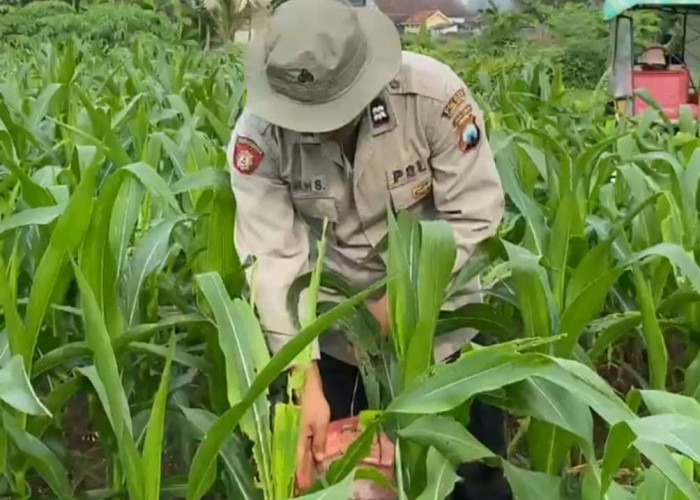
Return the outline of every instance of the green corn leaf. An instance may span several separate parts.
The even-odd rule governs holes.
[[[85,277],[78,267],[73,265],[81,295],[85,329],[85,341],[93,356],[94,366],[100,381],[104,385],[106,400],[109,404],[109,408],[104,408],[111,416],[111,423],[116,436],[122,436],[125,425],[131,435],[131,419],[126,396],[123,389],[115,355],[112,347],[110,338],[92,291]]]
[[[234,246],[235,202],[230,188],[216,189],[212,202],[211,213],[208,222],[208,230],[207,249],[205,254],[203,267],[200,272],[210,271],[219,273],[230,295],[236,296],[241,294],[245,281],[243,270],[238,255]]]
[[[90,350],[85,342],[74,342],[57,347],[42,356],[35,362],[31,378],[35,378],[57,367],[77,360],[90,355]]]
[[[649,448],[653,449],[653,445],[669,446],[684,454],[696,462],[700,461],[700,438],[697,432],[697,420],[679,415],[660,415],[638,419],[634,419],[618,423],[611,430],[605,445],[602,480],[602,491],[606,491],[619,465],[626,455],[630,445],[636,442],[637,446],[654,464],[687,498],[694,500],[700,498],[700,492],[692,483],[672,457],[664,456],[663,460],[657,460],[655,454],[649,452]]]
[[[700,402],[695,399],[688,397],[663,391],[647,390],[640,391],[640,393],[645,404],[652,415],[669,414],[676,414],[700,420]]]
[[[552,363],[536,376],[544,378],[574,394],[600,415],[612,428],[607,441],[600,491],[603,496],[608,490],[612,474],[618,470],[618,465],[627,454],[630,445],[634,440],[634,434],[627,425],[640,421],[624,402],[617,397],[611,387],[591,369],[575,361],[554,358]],[[665,473],[684,493],[693,492],[694,488],[666,448],[645,438],[634,442],[635,447]],[[697,493],[688,497],[694,500],[698,498]]]
[[[230,174],[225,170],[210,168],[206,168],[184,177],[171,185],[170,188],[174,195],[181,194],[188,191],[210,189],[218,190],[223,189],[230,189]]]
[[[4,233],[15,229],[33,225],[47,225],[51,223],[59,217],[65,208],[59,204],[46,207],[32,208],[18,212],[8,217],[0,222],[0,237]]]
[[[87,231],[92,209],[92,197],[95,186],[98,169],[95,165],[84,173],[64,212],[58,220],[52,234],[49,244],[40,261],[35,273],[27,307],[25,337],[23,353],[25,364],[29,366],[43,320],[48,309],[53,291],[59,277],[67,262],[68,254],[74,254],[82,241]]]
[[[172,191],[165,180],[161,177],[155,169],[146,163],[140,162],[126,165],[123,169],[129,172],[139,180],[141,184],[161,202],[164,208],[170,211],[168,215],[180,215],[182,211]]]
[[[522,355],[511,352],[504,352],[497,348],[488,347],[467,353],[458,361],[448,366],[438,368],[433,376],[412,385],[396,397],[389,405],[386,411],[396,413],[421,414],[442,412],[452,410],[476,394],[500,388],[536,374],[548,364],[547,360],[537,355]]]
[[[176,346],[175,337],[171,339],[159,387],[155,396],[147,428],[143,451],[143,472],[145,481],[144,488],[144,500],[159,500],[161,496],[161,458],[163,450],[163,446],[165,423],[171,367]]]
[[[524,248],[504,242],[512,271],[525,330],[525,336],[530,337],[546,337],[552,335],[555,327],[554,320],[556,314],[549,284],[543,268],[539,264],[539,258]]]
[[[692,397],[699,401],[700,401],[700,352],[699,352],[687,369],[685,375],[685,383],[684,394],[687,396]]]
[[[276,354],[257,376],[252,386],[243,397],[241,402],[219,417],[212,427],[195,454],[188,477],[188,487],[187,496],[188,500],[198,500],[205,494],[208,487],[206,480],[216,463],[216,458],[224,442],[249,409],[306,346],[312,342],[340,318],[382,287],[385,283],[381,280],[372,287],[342,303],[326,313],[320,315],[314,323],[301,331]]]
[[[244,444],[238,437],[236,433],[232,433],[221,447],[220,456],[226,467],[226,471],[232,480],[233,484],[236,489],[234,497],[243,500],[261,500],[263,493],[256,489],[253,483],[254,474]],[[217,416],[205,410],[179,407],[194,429],[196,439],[202,440],[211,427],[217,420]]]
[[[624,263],[631,264],[639,262],[650,257],[655,258],[662,257],[668,260],[671,264],[677,268],[681,276],[688,280],[688,282],[696,293],[700,293],[700,267],[686,251],[681,246],[668,243],[662,243],[631,255]]]
[[[119,455],[125,474],[130,497],[134,500],[142,500],[144,488],[143,468],[132,435],[132,424],[127,399],[121,381],[114,352],[109,335],[100,310],[88,281],[74,262],[73,267],[80,291],[85,327],[86,342],[93,354],[94,371],[86,373],[85,369],[81,370],[91,381],[99,396],[119,444]]]
[[[656,466],[645,470],[643,474],[644,478],[637,491],[637,500],[656,500],[660,499],[667,500],[684,500],[688,498],[671,483]],[[689,480],[693,478],[693,464],[691,460],[684,457],[676,457]]]
[[[2,307],[7,335],[11,354],[15,355],[23,353],[23,347],[24,325],[17,308],[17,302],[14,296],[16,292],[15,287],[11,286],[7,276],[8,272],[5,265],[4,260],[0,254],[0,307]],[[0,245],[0,250],[2,249],[2,245]]]
[[[118,175],[123,171],[117,171],[115,183],[123,179],[119,191],[115,199],[114,193],[107,194],[108,190],[104,187],[101,197],[106,196],[110,201],[104,200],[109,215],[106,215],[108,221],[108,239],[112,257],[116,262],[115,270],[118,276],[122,271],[127,255],[127,249],[137,222],[145,189],[141,183],[135,178],[126,178],[122,175]]]
[[[452,311],[441,313],[436,326],[436,335],[443,333],[449,333],[461,328],[472,328],[478,331],[487,332],[494,335],[498,338],[507,338],[517,331],[517,326],[513,318],[498,311],[495,307],[488,304],[480,303],[471,303]]]
[[[29,381],[20,355],[14,355],[7,364],[0,369],[0,399],[8,405],[24,413],[31,415],[44,416],[42,415],[51,416],[51,412],[42,403],[36,395]]]
[[[517,175],[517,167],[512,146],[496,151],[496,163],[500,176],[505,191],[524,218],[527,228],[527,235],[526,239],[529,248],[540,256],[545,254],[545,245],[548,235],[548,231],[543,213],[538,204],[523,191]]]
[[[625,270],[621,268],[615,268],[600,274],[596,273],[589,276],[589,282],[566,308],[562,315],[559,330],[559,334],[566,334],[566,338],[557,347],[558,354],[563,357],[570,357],[586,324],[600,313],[604,305],[605,300],[611,288]]]
[[[453,419],[434,415],[425,415],[399,431],[400,437],[428,447],[432,447],[445,457],[454,465],[458,465],[487,458],[494,457],[493,453],[483,445],[459,423]]]
[[[434,358],[433,350],[435,330],[438,317],[443,304],[446,288],[451,276],[456,257],[456,247],[451,227],[445,222],[420,222],[420,233],[421,243],[417,281],[418,319],[415,330],[411,335],[404,363],[404,383],[406,387],[433,364]]]
[[[568,432],[552,424],[542,420],[536,419],[532,419],[527,430],[526,439],[528,446],[528,454],[530,459],[531,467],[536,471],[548,474],[558,474],[564,464],[567,454],[576,443],[576,437]]]
[[[215,273],[198,274],[196,280],[214,313],[219,334],[219,344],[226,360],[226,377],[230,405],[235,407],[241,400],[241,395],[246,394],[251,388],[257,375],[269,361],[269,355],[263,333],[250,305],[242,299],[231,300],[219,275]],[[254,453],[260,479],[264,490],[269,494],[273,494],[272,457],[271,453],[270,408],[265,389],[241,423],[242,429],[254,444]]]
[[[574,301],[581,296],[590,285],[591,279],[595,276],[603,275],[611,269],[610,260],[611,240],[608,239],[598,244],[586,253],[568,281],[566,289],[566,295],[565,308],[569,308]]]
[[[455,483],[460,479],[454,471],[452,463],[448,460],[438,451],[434,448],[430,448],[428,452],[426,465],[427,481],[426,489],[417,497],[417,500],[441,500],[446,498],[453,490]]]
[[[96,201],[91,221],[80,256],[80,265],[95,295],[96,300],[100,309],[103,313],[106,324],[111,337],[116,338],[123,332],[123,318],[121,308],[117,294],[117,266],[114,254],[110,252],[109,237],[113,226],[111,222],[113,210],[123,181],[125,176],[118,173],[109,177]]]
[[[209,373],[210,367],[205,358],[192,355],[180,348],[176,347],[173,356],[173,361],[181,365],[189,368],[193,368],[199,371],[203,374]],[[128,351],[150,353],[161,357],[167,359],[169,355],[169,349],[163,346],[150,343],[138,342],[132,342],[127,346]]]
[[[288,498],[294,494],[294,486],[296,466],[296,455],[298,443],[301,411],[299,407],[285,404],[277,404],[275,408],[273,441],[272,446],[272,475],[274,482],[275,498]]]
[[[556,500],[565,498],[562,494],[562,478],[538,472],[524,470],[504,461],[503,465],[505,475],[512,489],[515,498],[519,500],[542,500],[546,499]]]
[[[130,260],[129,259],[124,295],[126,299],[126,323],[130,326],[135,325],[139,319],[139,299],[145,281],[148,276],[163,266],[165,260],[170,250],[170,238],[175,226],[183,219],[177,218],[163,221],[151,229],[138,243]]]
[[[106,150],[107,156],[118,166],[122,167],[126,165],[130,162],[130,158],[113,129],[110,121],[107,115],[101,110],[94,107],[92,99],[82,90],[76,85],[72,85],[71,90],[77,94],[89,116],[92,124],[92,130],[96,137],[103,141],[102,147]]]
[[[594,360],[604,354],[607,349],[611,347],[621,336],[637,327],[641,324],[641,314],[637,310],[625,313],[617,314],[602,318],[596,322],[592,329],[593,322],[589,323],[589,329],[598,330],[597,336],[592,347],[589,352],[590,357]]]
[[[414,245],[418,230],[418,226],[414,220],[403,213],[399,215],[398,221],[394,216],[392,210],[388,210],[389,238],[389,250],[387,272],[392,278],[388,283],[387,287],[389,310],[389,319],[398,360],[403,360],[409,347],[410,341],[418,320],[417,298],[412,284],[413,264],[410,258],[418,252],[417,245]]]
[[[53,414],[59,413],[70,400],[71,400],[81,387],[83,381],[81,377],[74,377],[54,387],[50,394],[44,398],[42,402],[52,415],[48,416],[31,416],[27,421],[26,429],[28,433],[40,439],[52,423],[52,418]]]
[[[21,428],[17,423],[14,416],[3,410],[3,426],[11,440],[27,460],[30,466],[34,468],[49,486],[57,497],[63,499],[72,499],[73,497],[66,470],[52,451],[44,443]]]
[[[637,291],[637,300],[642,316],[642,329],[647,349],[651,383],[651,387],[657,389],[665,389],[668,366],[668,354],[662,331],[659,325],[651,290],[639,269],[635,268],[633,271],[634,281]]]
[[[564,296],[567,273],[567,267],[570,251],[570,243],[573,237],[582,235],[583,226],[576,201],[572,194],[567,194],[561,201],[557,209],[547,248],[547,257],[552,267],[550,271],[550,278],[552,285],[552,292],[555,303],[561,312],[564,308]]]
[[[513,409],[555,425],[575,435],[584,442],[592,444],[593,436],[593,421],[588,406],[572,393],[565,389],[545,379],[537,378],[531,378],[517,383],[507,388],[509,406]]]
[[[298,497],[297,500],[331,500],[351,498],[353,485],[355,477],[354,472],[346,477],[343,481],[321,491]]]

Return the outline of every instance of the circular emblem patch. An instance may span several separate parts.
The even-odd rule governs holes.
[[[471,115],[463,121],[459,126],[458,130],[459,134],[459,147],[462,152],[466,152],[477,146],[479,142],[481,133],[473,115]]]

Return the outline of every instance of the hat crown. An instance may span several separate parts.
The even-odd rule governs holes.
[[[265,42],[265,73],[271,87],[277,92],[293,100],[310,103],[326,102],[334,99],[349,89],[361,74],[368,59],[368,48],[366,36],[361,26],[355,9],[335,0],[293,0],[282,5],[273,17]]]

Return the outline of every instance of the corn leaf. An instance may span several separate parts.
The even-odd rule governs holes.
[[[565,298],[564,296],[567,273],[567,265],[569,257],[571,240],[576,236],[582,236],[582,222],[578,210],[578,206],[572,194],[566,194],[559,204],[554,221],[547,247],[547,258],[551,264],[550,277],[554,301],[559,311],[563,311]]]
[[[144,500],[159,500],[161,496],[161,458],[163,450],[163,446],[165,423],[171,366],[176,346],[175,337],[171,339],[159,387],[154,399],[146,433],[143,452],[144,496]]]
[[[47,225],[51,223],[59,217],[63,211],[64,207],[60,205],[53,205],[46,207],[32,208],[18,212],[8,217],[0,222],[0,237],[4,233],[15,229],[33,225]]]
[[[656,460],[654,455],[647,452],[652,444],[668,446],[677,450],[696,462],[700,461],[700,439],[697,432],[698,421],[681,415],[658,415],[639,419],[633,419],[618,423],[611,430],[606,442],[603,466],[602,485],[604,492],[610,483],[613,475],[626,455],[630,445],[636,442],[637,446],[654,464],[687,498],[694,500],[700,498],[700,492],[692,483],[672,457],[666,457],[662,460]]]
[[[556,500],[565,498],[562,493],[562,480],[560,477],[532,471],[524,470],[504,461],[503,466],[505,475],[512,489],[515,498],[519,500],[540,500],[547,499]]]
[[[699,401],[700,401],[700,351],[687,369],[685,375],[685,383],[684,394],[687,396],[692,397]]]
[[[331,500],[351,498],[353,485],[355,477],[355,473],[349,475],[342,481],[321,491],[298,497],[297,500]]]
[[[395,413],[422,414],[444,412],[455,408],[477,394],[499,388],[537,374],[549,361],[535,355],[522,355],[511,352],[504,352],[499,349],[485,348],[467,353],[459,361],[436,370],[433,376],[412,385],[397,396],[389,405],[385,411]]]
[[[235,406],[219,417],[195,453],[188,477],[188,485],[187,496],[188,500],[198,500],[205,494],[208,487],[206,480],[216,463],[216,458],[224,442],[249,409],[306,346],[312,342],[341,317],[384,285],[384,281],[380,281],[373,286],[351,298],[327,312],[319,316],[313,324],[301,331],[276,354],[257,376],[254,382],[239,404]]]
[[[543,269],[539,264],[539,257],[531,253],[525,248],[504,242],[512,272],[525,330],[526,337],[548,337],[554,332],[556,312],[548,281]]]
[[[236,433],[232,433],[221,447],[220,456],[226,467],[226,471],[230,477],[235,488],[235,498],[243,500],[260,500],[263,493],[256,489],[253,483],[254,474],[243,443],[238,437]],[[205,410],[179,407],[195,431],[195,437],[199,440],[203,439],[217,419],[217,416]]]
[[[63,499],[72,499],[73,497],[67,474],[65,469],[59,460],[49,447],[41,441],[24,430],[17,423],[14,416],[3,410],[3,426],[12,441],[26,458],[30,466],[34,468],[46,482],[57,497]]]
[[[87,231],[92,209],[92,197],[95,186],[98,169],[96,165],[85,172],[63,213],[58,220],[52,233],[50,242],[39,263],[34,276],[27,306],[25,337],[23,353],[25,365],[29,366],[40,330],[59,276],[67,263],[68,254],[74,254],[81,243]]]
[[[652,415],[669,414],[676,414],[700,420],[700,402],[695,399],[665,391],[643,390],[640,393],[645,404]]]
[[[0,399],[8,405],[24,413],[31,415],[44,416],[42,415],[51,416],[50,412],[39,399],[36,395],[29,381],[20,355],[14,355],[7,364],[0,369]]]
[[[219,344],[226,360],[226,376],[230,405],[235,407],[241,400],[241,395],[246,394],[252,387],[257,374],[261,372],[269,361],[269,355],[262,331],[249,304],[245,301],[240,299],[231,300],[218,273],[207,273],[196,276],[197,283],[204,294],[214,314],[219,334]],[[269,495],[273,493],[274,480],[272,474],[272,438],[270,428],[270,407],[267,398],[267,391],[265,389],[241,422],[242,429],[255,445],[253,449],[260,479],[264,489]]]
[[[299,436],[300,417],[301,413],[299,407],[285,404],[277,404],[275,410],[274,423],[273,427],[274,431],[272,445],[272,475],[274,482],[275,498],[288,498],[294,494],[296,463],[296,454]]]
[[[438,451],[434,448],[429,449],[426,462],[427,484],[425,489],[417,498],[417,500],[441,500],[447,497],[452,491],[459,478],[455,472],[452,463],[448,460]]]
[[[139,307],[141,291],[146,278],[162,266],[170,250],[170,237],[174,228],[182,219],[176,218],[163,221],[151,229],[138,243],[132,256],[129,260],[124,294],[126,298],[126,323],[130,326],[138,324],[140,315]]]
[[[404,383],[406,387],[428,369],[434,362],[433,348],[436,324],[443,304],[446,288],[451,276],[456,257],[456,247],[451,227],[445,222],[420,222],[420,251],[417,281],[418,319],[415,330],[411,335],[403,367]]]
[[[426,415],[414,421],[399,431],[400,437],[428,447],[432,447],[456,466],[464,463],[471,462],[495,456],[492,452],[482,444],[459,423],[453,419],[434,415]]]

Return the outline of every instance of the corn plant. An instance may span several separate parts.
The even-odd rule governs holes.
[[[583,100],[563,87],[560,73],[538,65],[492,80],[482,76],[476,94],[487,114],[489,133],[508,200],[508,214],[496,238],[485,243],[461,272],[453,276],[454,244],[447,224],[390,214],[386,256],[388,280],[362,291],[323,271],[321,258],[313,276],[302,277],[289,295],[292,309],[302,288],[332,287],[348,297],[337,305],[313,301],[299,322],[300,334],[273,357],[267,351],[240,262],[233,246],[234,203],[224,154],[245,94],[236,47],[206,52],[193,47],[137,38],[131,46],[106,50],[77,40],[59,44],[42,43],[0,50],[0,456],[0,493],[21,498],[201,498],[208,494],[250,499],[292,497],[298,408],[270,398],[289,365],[303,361],[312,341],[339,323],[356,346],[371,409],[361,416],[364,432],[307,495],[307,499],[347,497],[354,478],[382,479],[359,466],[377,432],[385,432],[397,443],[395,492],[400,499],[445,498],[459,480],[454,471],[459,464],[480,460],[502,469],[517,498],[698,499],[700,397],[698,226],[700,163],[696,124],[687,113],[678,124],[669,124],[656,110],[629,124],[604,116],[595,93]],[[476,398],[507,410],[513,423],[507,456],[496,456],[466,430],[465,411]],[[432,346],[435,336],[461,326],[492,333],[500,342],[489,346],[466,345],[454,364],[433,366]],[[485,301],[443,313],[442,306],[476,276],[482,279]],[[388,292],[391,333],[385,340],[362,302]]]

